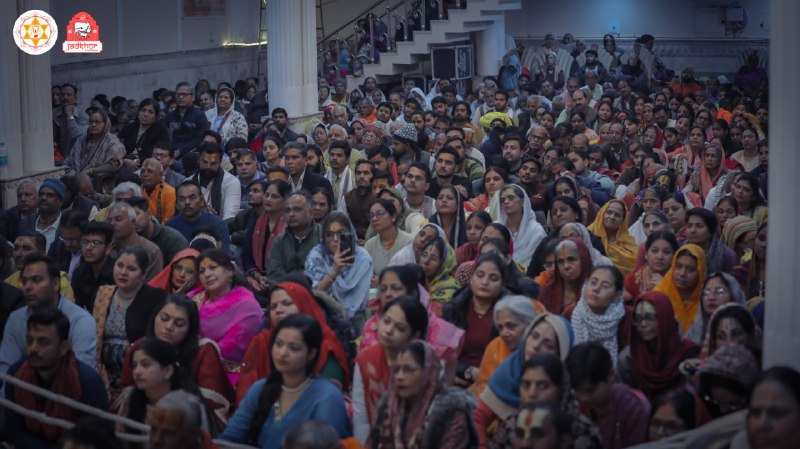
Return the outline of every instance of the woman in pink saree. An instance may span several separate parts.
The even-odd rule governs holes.
[[[202,253],[198,258],[200,289],[189,294],[198,306],[200,315],[201,337],[210,339],[218,345],[222,361],[232,385],[235,387],[239,377],[240,363],[251,340],[261,329],[264,318],[263,311],[251,291],[244,287],[235,285],[233,281],[234,267],[230,256],[222,250],[210,249]]]

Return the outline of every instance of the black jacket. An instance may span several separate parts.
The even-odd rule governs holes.
[[[18,206],[14,206],[4,211],[0,216],[0,235],[3,235],[9,242],[13,243],[20,232],[24,230],[21,223],[25,220],[25,218],[31,215],[35,216],[36,212],[27,216],[21,215]]]
[[[302,189],[308,191],[306,192],[311,193],[318,188],[323,188],[330,193],[331,198],[333,198],[333,190],[331,185],[329,181],[324,177],[318,174],[311,171],[309,167],[307,167],[305,173],[302,186]]]
[[[180,151],[180,156],[182,156],[199,146],[202,140],[203,133],[211,127],[204,112],[196,106],[192,106],[181,116],[178,108],[168,113],[165,119],[167,128],[171,134],[171,144]]]
[[[157,143],[169,141],[169,132],[166,126],[162,123],[157,121],[150,126],[143,134],[140,142],[138,142],[138,136],[139,124],[138,120],[134,120],[123,128],[118,135],[119,139],[124,145],[126,149],[126,157],[133,159],[132,155],[138,144],[138,160],[143,161],[148,158],[152,158],[152,152],[154,147]]]
[[[145,336],[145,333],[152,316],[158,306],[166,298],[166,291],[144,284],[127,310],[125,317],[125,324],[128,341],[132,343]]]
[[[83,261],[76,267],[71,280],[71,284],[74,294],[76,304],[82,307],[91,313],[93,312],[94,302],[99,287],[103,285],[110,285],[114,284],[113,271],[115,260],[108,256],[104,265],[101,270],[100,274],[96,279],[90,265]]]

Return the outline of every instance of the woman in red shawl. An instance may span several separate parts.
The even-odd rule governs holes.
[[[541,289],[539,300],[550,313],[563,315],[569,319],[571,313],[580,297],[583,285],[592,270],[592,260],[588,249],[580,239],[568,238],[561,241],[556,248],[556,269],[551,277]]]
[[[725,153],[722,147],[718,144],[713,142],[707,144],[701,151],[702,162],[691,177],[689,185],[684,190],[685,193],[692,192],[699,194],[704,201],[710,190],[715,187],[721,178],[727,173]]]
[[[632,387],[640,389],[651,400],[657,396],[680,385],[684,377],[679,368],[682,361],[698,356],[699,348],[695,343],[681,338],[669,298],[661,292],[650,291],[641,295],[635,302],[630,346],[619,354],[618,370],[621,380]]]
[[[286,225],[283,214],[286,196],[292,191],[291,187],[287,182],[280,180],[265,181],[263,199],[264,213],[252,224],[248,228],[245,239],[246,244],[243,249],[242,260],[250,287],[257,292],[264,290],[267,286],[266,272],[267,268],[269,251],[274,240],[284,229]]]
[[[162,289],[168,294],[179,293],[186,294],[195,288],[198,282],[197,263],[196,259],[200,254],[199,250],[192,248],[187,248],[178,252],[172,259],[170,264],[148,282],[149,286]]]
[[[242,360],[241,371],[238,383],[236,398],[237,405],[244,397],[250,386],[258,380],[267,377],[270,373],[270,343],[272,339],[272,332],[280,321],[291,314],[301,313],[314,317],[322,327],[323,333],[323,340],[319,358],[315,370],[319,374],[341,383],[346,390],[349,377],[349,364],[341,341],[328,324],[324,312],[308,290],[301,285],[293,282],[284,282],[276,285],[270,293],[269,320],[269,328],[262,330],[252,339]]]

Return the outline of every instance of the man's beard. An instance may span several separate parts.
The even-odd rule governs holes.
[[[213,180],[217,175],[218,171],[219,170],[204,169],[199,171],[200,175],[201,181],[205,182]]]

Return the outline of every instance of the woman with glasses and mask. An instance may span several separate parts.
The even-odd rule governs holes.
[[[377,234],[365,242],[364,248],[372,258],[373,274],[373,285],[377,285],[377,276],[389,263],[392,257],[404,247],[414,241],[413,235],[398,229],[396,219],[399,212],[393,202],[379,197],[370,208],[369,214],[370,224]]]

